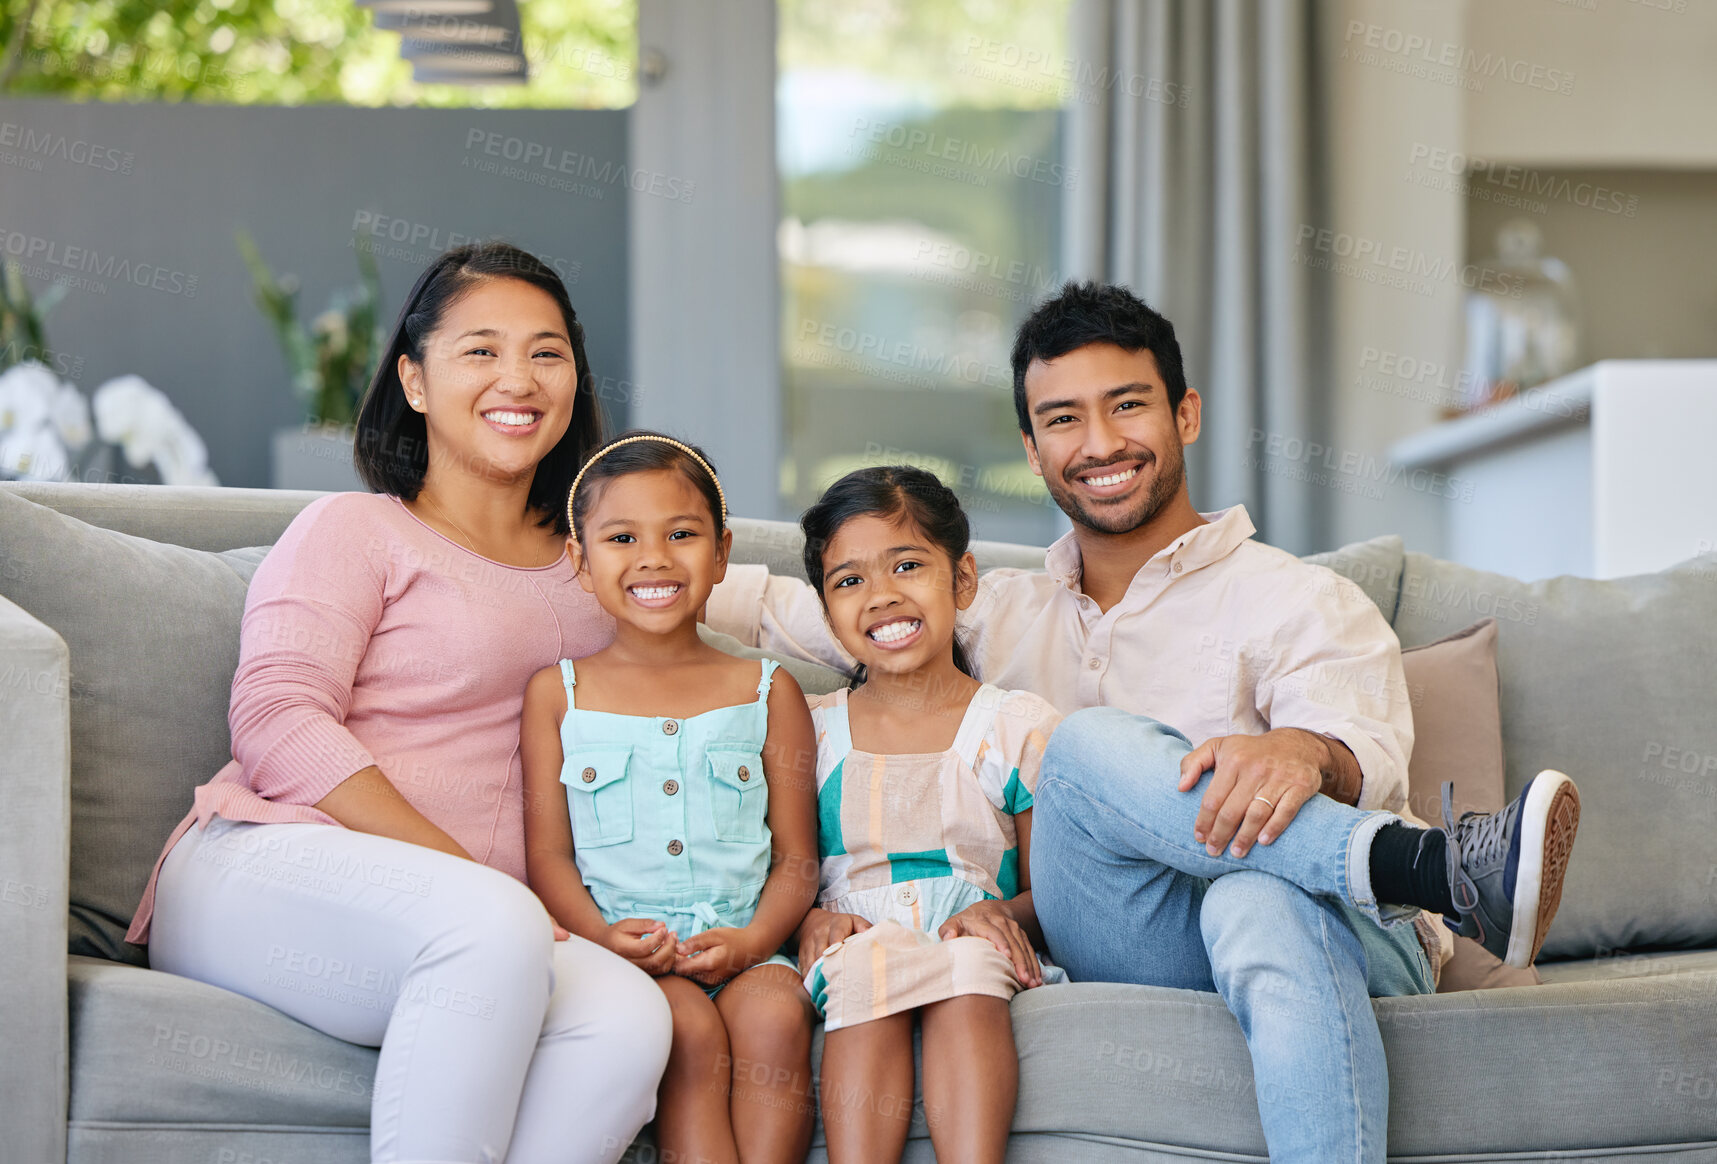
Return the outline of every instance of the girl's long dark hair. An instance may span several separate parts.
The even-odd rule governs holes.
[[[584,345],[584,333],[559,275],[537,257],[505,242],[467,244],[443,253],[418,278],[401,309],[383,351],[380,364],[358,411],[354,444],[354,465],[371,490],[413,500],[421,489],[429,463],[426,418],[408,406],[397,369],[402,355],[422,364],[425,339],[439,327],[448,309],[474,286],[487,279],[511,278],[544,290],[560,308],[571,344],[577,380],[572,418],[565,435],[538,464],[526,503],[544,514],[540,524],[568,534],[564,502],[575,472],[602,439],[603,422]]]
[[[827,608],[823,552],[839,530],[851,520],[869,515],[895,521],[904,517],[918,527],[931,542],[948,554],[950,565],[956,568],[970,543],[969,523],[956,495],[932,473],[912,466],[880,466],[854,470],[838,480],[803,514],[800,522],[804,537],[803,562],[807,578]],[[958,670],[970,677],[977,678],[957,633],[952,642],[953,660]],[[865,682],[865,667],[861,663],[852,680],[854,688]]]

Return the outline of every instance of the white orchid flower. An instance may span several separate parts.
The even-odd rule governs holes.
[[[219,484],[207,466],[207,451],[203,441],[165,395],[137,375],[127,375],[105,382],[94,394],[93,407],[96,430],[103,440],[121,445],[127,462],[136,469],[156,465],[165,484]]]
[[[16,429],[0,434],[0,472],[19,478],[54,481],[65,480],[69,474],[69,460],[66,449],[51,425],[39,425],[29,430]]]
[[[69,450],[82,449],[93,437],[92,419],[88,402],[81,392],[72,384],[66,383],[61,385],[55,396],[52,407],[52,419],[59,436]]]
[[[0,433],[16,431],[29,433],[50,422],[53,415],[56,397],[62,385],[58,377],[48,368],[36,361],[24,361],[0,374]]]

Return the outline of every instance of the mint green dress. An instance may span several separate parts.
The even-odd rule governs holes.
[[[574,662],[559,661],[568,703],[560,731],[564,759],[560,778],[567,791],[576,867],[607,923],[629,918],[660,920],[682,940],[715,927],[745,927],[755,914],[771,863],[771,837],[767,822],[768,790],[761,751],[767,735],[767,698],[777,661],[763,659],[756,700],[679,719],[585,710],[576,707]],[[766,961],[797,968],[793,960],[778,952]]]

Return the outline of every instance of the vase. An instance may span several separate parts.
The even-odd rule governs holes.
[[[367,491],[353,464],[353,431],[348,428],[307,424],[299,427],[276,430],[273,435],[271,486],[277,489],[324,491]]]

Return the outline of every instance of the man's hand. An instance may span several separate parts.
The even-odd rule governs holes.
[[[1231,857],[1244,858],[1254,843],[1270,844],[1287,827],[1307,800],[1326,789],[1336,799],[1357,799],[1359,769],[1350,752],[1339,741],[1298,729],[1277,729],[1259,736],[1237,735],[1212,738],[1182,759],[1179,791],[1190,792],[1210,769],[1215,772],[1204,793],[1193,835],[1213,857],[1228,849]]]
[[[871,924],[864,918],[850,913],[839,913],[813,907],[799,927],[799,965],[801,976],[808,974],[816,961],[827,949],[851,936],[871,928]]]
[[[1042,985],[1041,967],[1030,940],[1002,901],[988,900],[975,903],[946,921],[938,930],[938,937],[944,941],[961,936],[973,936],[988,940],[1010,960],[1016,977],[1022,986],[1027,988]]]
[[[642,969],[654,978],[673,972],[677,953],[676,936],[662,921],[637,918],[627,918],[611,924],[603,934],[602,944]]]

